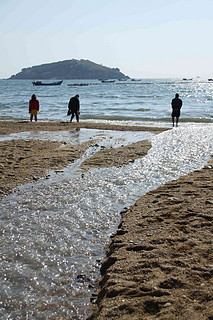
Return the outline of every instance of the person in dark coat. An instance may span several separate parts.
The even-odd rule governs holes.
[[[180,110],[182,106],[182,101],[179,97],[179,95],[177,92],[174,99],[173,98],[171,103],[172,107],[172,116],[173,128],[174,126],[174,118],[176,118],[176,128],[178,125],[178,123],[180,115]]]
[[[71,117],[70,121],[71,123],[74,117],[75,115],[76,117],[77,122],[79,122],[80,108],[79,96],[77,93],[75,96],[70,99],[68,106],[68,112],[69,116],[71,113]]]

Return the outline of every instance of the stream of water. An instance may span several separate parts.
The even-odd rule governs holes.
[[[83,157],[71,164],[63,170],[50,172],[49,179],[43,178],[34,183],[21,186],[18,192],[13,193],[1,200],[0,232],[1,232],[0,313],[0,319],[28,319],[32,320],[51,319],[86,319],[90,311],[90,299],[94,289],[95,280],[99,277],[100,262],[104,257],[105,253],[104,249],[110,238],[111,234],[115,232],[120,219],[120,213],[124,207],[129,207],[141,196],[150,190],[154,189],[168,181],[175,179],[196,169],[202,168],[213,152],[213,124],[198,124],[188,123],[156,135],[146,132],[126,132],[82,129],[78,131],[60,132],[22,133],[0,138],[2,140],[15,138],[56,140],[66,142],[79,143],[90,139],[99,138],[98,146],[90,147]],[[123,167],[117,167],[93,169],[83,174],[79,168],[82,161],[96,152],[103,146],[108,147],[117,147],[148,138],[152,143],[152,147],[144,158],[134,161]]]

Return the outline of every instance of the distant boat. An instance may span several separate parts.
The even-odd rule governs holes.
[[[213,79],[209,78],[211,79],[208,79],[208,81],[213,81]]]
[[[115,82],[115,80],[101,80],[102,83],[111,83]]]
[[[92,83],[76,83],[72,84],[66,84],[69,86],[88,86],[94,84]]]
[[[185,80],[190,81],[194,79],[192,78],[183,78],[183,80]]]
[[[40,81],[36,81],[32,82],[33,85],[38,86],[50,86],[61,85],[63,81],[62,79],[62,81],[58,81],[49,83],[44,83]]]

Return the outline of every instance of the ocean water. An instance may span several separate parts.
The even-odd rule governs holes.
[[[99,139],[98,145],[89,148],[83,157],[62,170],[50,172],[49,179],[43,178],[34,183],[21,186],[19,190],[1,200],[0,231],[1,235],[0,304],[0,319],[68,319],[85,320],[90,313],[90,299],[95,290],[95,281],[100,275],[100,264],[105,255],[104,247],[110,240],[110,235],[116,231],[120,218],[120,213],[124,208],[132,205],[139,197],[163,184],[204,166],[213,152],[213,136],[211,83],[201,81],[161,80],[143,80],[138,83],[99,84],[97,80],[88,86],[67,87],[66,83],[57,88],[33,87],[30,81],[9,81],[10,90],[6,85],[8,81],[0,81],[6,87],[1,92],[5,99],[1,99],[1,108],[5,113],[2,119],[14,119],[25,120],[29,117],[27,113],[28,97],[35,92],[41,103],[40,120],[52,120],[67,121],[66,112],[69,96],[79,92],[82,104],[81,115],[82,121],[102,121],[127,125],[143,124],[171,127],[170,99],[178,91],[184,103],[179,127],[155,135],[148,132],[126,132],[84,129],[58,132],[42,132],[38,133],[26,132],[0,137],[0,141],[8,139],[41,139],[77,143],[97,138]],[[83,175],[79,167],[82,161],[104,147],[117,147],[148,138],[152,143],[152,147],[146,156],[122,167],[92,169]],[[20,88],[20,95],[11,87],[16,83]],[[9,113],[6,106],[11,109]]]
[[[65,81],[59,86],[33,86],[31,80],[0,80],[0,120],[25,120],[29,119],[28,108],[28,104],[32,94],[35,93],[40,102],[40,111],[38,116],[39,120],[53,120],[67,121],[67,107],[70,97],[78,93],[80,95],[81,111],[81,120],[99,119],[103,120],[156,121],[171,122],[171,101],[177,91],[183,101],[183,105],[181,117],[181,122],[213,122],[213,83],[205,79],[197,79],[190,81],[186,81],[179,79],[145,79],[137,81],[116,81],[113,83],[103,83],[97,80],[85,81],[75,80]],[[72,83],[72,87],[67,85]],[[79,84],[89,84],[86,86]]]

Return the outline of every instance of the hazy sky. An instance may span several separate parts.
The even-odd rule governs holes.
[[[158,77],[213,77],[213,43],[212,39],[213,23],[213,0],[0,0],[0,78],[5,78],[17,73],[23,68],[41,64],[71,59],[86,59],[110,67],[117,67],[125,74],[135,78]]]

